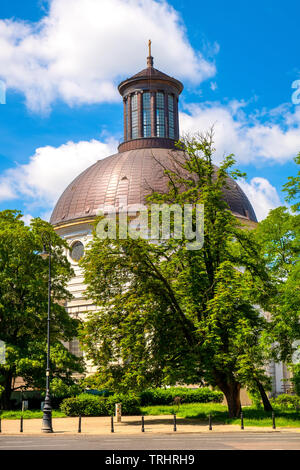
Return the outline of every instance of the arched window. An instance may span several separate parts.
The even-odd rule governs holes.
[[[151,93],[147,92],[143,94],[143,136],[146,137],[150,137],[151,135],[151,109],[150,98],[150,94]]]
[[[84,254],[84,246],[81,241],[77,241],[71,246],[70,251],[70,255],[73,261],[77,262],[81,259]]]
[[[160,92],[156,92],[156,133],[157,137],[165,137],[165,119],[164,112],[165,114],[164,99],[164,93]]]
[[[168,107],[169,125],[169,138],[174,139],[175,137],[174,115],[174,99],[173,95],[169,94],[168,97]]]
[[[145,90],[138,93],[132,93],[125,101],[124,114],[125,112],[125,127],[124,132],[125,136],[125,140],[137,139],[141,137],[148,138],[152,136],[154,127],[156,137],[175,139],[178,134],[176,122],[176,115],[177,103],[174,94],[162,92],[164,91],[150,92]],[[152,103],[152,92],[154,100]]]
[[[132,139],[134,139],[138,138],[138,103],[137,94],[133,94],[131,97],[131,106],[132,132]]]
[[[125,140],[129,140],[130,138],[129,120],[129,110],[128,99],[126,99],[125,106],[125,117],[126,121],[125,124],[125,131],[126,135],[125,136]]]

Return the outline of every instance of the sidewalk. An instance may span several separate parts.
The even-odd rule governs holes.
[[[242,431],[239,425],[225,425],[212,423],[212,431],[209,430],[208,424],[199,423],[197,420],[187,420],[183,418],[177,417],[177,433],[210,433],[241,432],[245,433],[252,432],[264,432],[268,433],[281,432],[300,432],[300,428],[285,428],[281,427],[273,430],[271,422],[269,427],[252,427],[246,426]],[[2,431],[0,435],[32,435],[45,434],[41,432],[42,419],[23,419],[23,433],[20,433],[20,420],[8,420],[2,419]],[[111,417],[82,417],[81,422],[81,434],[86,435],[112,435],[111,430]],[[158,434],[174,434],[173,421],[173,417],[163,416],[145,416],[145,433]],[[141,434],[141,416],[124,416],[121,423],[117,423],[114,417],[114,434],[123,435],[132,435]],[[53,434],[60,435],[70,435],[78,433],[78,418],[55,418],[52,423],[53,427]]]

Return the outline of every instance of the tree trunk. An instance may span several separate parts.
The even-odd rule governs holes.
[[[236,383],[232,384],[229,384],[223,392],[225,395],[227,402],[228,407],[229,417],[239,417],[241,412],[240,390],[240,384]]]
[[[255,380],[256,383],[261,396],[265,412],[266,411],[273,411],[272,405],[271,404],[265,391],[263,385],[258,381],[260,380],[256,379]]]
[[[240,394],[241,384],[233,380],[229,382],[224,380],[220,379],[220,375],[216,381],[219,388],[225,395],[228,407],[229,417],[234,418],[239,417],[242,409],[241,407]]]

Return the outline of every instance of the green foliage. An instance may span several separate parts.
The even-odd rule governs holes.
[[[50,387],[51,397],[63,398],[75,396],[79,394],[83,391],[82,387],[72,379],[69,383],[61,378],[57,377],[54,377],[51,382]]]
[[[182,404],[179,410],[174,406],[161,405],[142,407],[141,411],[143,415],[160,416],[164,415],[169,416],[176,412],[177,416],[188,419],[184,423],[189,424],[189,419],[193,420],[193,424],[200,423],[208,425],[209,414],[212,418],[213,424],[240,425],[240,417],[236,418],[229,417],[226,405],[211,403],[203,403],[199,404],[192,403],[188,404]],[[272,413],[252,406],[243,408],[244,422],[244,426],[266,427],[272,430]],[[276,423],[276,427],[300,427],[300,413],[292,409],[280,409],[278,406],[275,411]]]
[[[294,387],[295,392],[299,397],[300,395],[300,365],[299,363],[297,364],[292,364],[291,368],[293,376],[292,374],[292,376],[291,381]]]
[[[283,394],[281,394],[273,400],[274,405],[276,405],[282,409],[293,409],[300,410],[300,397],[295,395]]]
[[[122,403],[122,415],[131,415],[140,414],[140,402],[138,398],[132,394],[126,395],[123,394],[113,395],[109,397],[103,397],[87,394],[82,394],[78,396],[66,399],[61,403],[60,410],[68,416],[112,416],[115,412],[115,403]]]
[[[212,390],[207,387],[202,387],[194,389],[183,387],[170,387],[168,388],[159,388],[147,389],[138,393],[134,392],[128,392],[125,394],[126,398],[139,396],[138,397],[142,406],[161,404],[174,404],[174,397],[180,397],[181,402],[188,403],[197,402],[201,403],[212,402],[221,403],[224,398],[223,392]],[[99,387],[103,396],[107,396],[114,395],[115,397],[120,396],[120,401],[122,401],[122,395],[112,393],[107,390],[102,390],[99,386],[99,375],[95,374],[84,379],[83,384],[88,385],[95,388]],[[89,393],[93,393],[92,389]]]
[[[286,200],[296,202],[292,207],[292,213],[285,207],[279,207],[271,211],[266,219],[259,223],[256,232],[256,237],[261,247],[261,253],[266,260],[272,281],[276,287],[275,294],[266,299],[265,309],[271,313],[264,337],[268,357],[277,362],[282,361],[290,363],[293,374],[292,380],[296,393],[300,394],[299,364],[293,364],[299,352],[300,328],[300,230],[299,198],[300,190],[300,171],[297,177],[288,177],[288,182],[283,186],[287,194]],[[286,405],[296,399],[289,396],[281,395],[273,402]],[[300,152],[295,161],[300,165]]]
[[[200,424],[208,425],[208,418],[210,414],[213,420],[213,424],[240,425],[240,419],[228,418],[227,406],[216,403],[191,403],[185,404],[183,403],[178,410],[176,406],[159,405],[153,406],[141,407],[141,413],[145,416],[160,416],[165,415],[164,420],[170,420],[171,427],[171,417],[175,412],[178,417],[187,419],[182,426],[189,424],[189,420],[193,420],[192,423],[202,425]],[[245,427],[250,426],[268,427],[271,431],[272,423],[272,418],[271,414],[252,407],[247,407],[243,409],[244,417],[244,423]],[[292,409],[281,409],[277,404],[275,413],[276,419],[276,427],[300,427],[300,413]],[[24,419],[42,419],[42,412],[37,410],[28,410],[24,412],[18,411],[2,411],[1,415],[2,419],[19,419],[23,415]],[[61,411],[53,410],[53,418],[62,418],[67,415]]]
[[[294,176],[288,177],[288,181],[284,186],[283,188],[287,195],[286,197],[286,201],[289,202],[293,201],[294,203],[292,206],[292,210],[295,212],[299,212],[300,208],[300,170],[299,168],[297,176]],[[300,165],[300,152],[294,160],[296,164]]]
[[[125,415],[129,415],[140,414],[140,400],[138,396],[133,392],[127,392],[126,394],[122,393],[116,393],[113,395],[108,397],[108,401],[109,401],[111,408],[110,408],[114,413],[116,403],[121,403],[122,405],[122,414]]]
[[[174,387],[166,389],[149,389],[142,392],[139,395],[141,403],[141,406],[154,405],[169,405],[174,404],[174,399],[177,397],[181,398],[180,403],[206,403],[210,402],[219,403],[223,402],[224,396],[222,392],[214,391],[206,387],[194,389]]]
[[[105,379],[102,374],[96,372],[96,373],[87,376],[83,378],[80,382],[83,389],[90,389],[90,393],[92,390],[96,390],[100,391],[105,390],[109,390],[109,386],[107,383],[106,377]],[[111,394],[114,392],[108,392]]]
[[[1,411],[1,419],[5,419],[12,420],[19,419],[22,417],[25,419],[41,419],[43,416],[43,411],[39,410],[28,410],[22,411],[18,410],[10,411],[12,410],[8,410],[6,411]],[[65,414],[58,410],[52,410],[52,417],[55,418],[62,418],[66,416]]]
[[[52,250],[51,265],[52,288],[51,293],[51,379],[56,378],[70,387],[74,384],[72,372],[83,372],[82,360],[69,353],[61,342],[69,341],[76,337],[80,322],[70,317],[64,307],[65,301],[71,297],[67,289],[67,283],[73,274],[73,270],[64,253],[67,246],[65,241],[58,236],[50,224],[39,219],[33,219],[30,226],[25,226],[21,218],[22,214],[18,211],[5,210],[0,213],[0,338],[5,344],[6,355],[4,364],[0,364],[0,386],[3,391],[1,395],[2,407],[8,407],[15,377],[21,376],[24,380],[26,388],[45,388],[45,382],[48,291],[48,259],[44,259],[39,255],[43,250],[44,237],[51,241]]]
[[[259,391],[255,388],[251,389],[247,389],[247,392],[252,404],[252,406],[258,409],[261,409],[262,407],[261,395],[260,395]]]
[[[281,206],[270,211],[267,218],[260,222],[256,230],[257,239],[262,247],[264,256],[268,266],[272,273],[278,277],[285,278],[295,266],[300,254],[300,245],[299,232],[300,218],[296,215],[290,214],[287,207]]]
[[[243,227],[231,213],[223,195],[234,162],[233,155],[226,156],[218,169],[212,163],[213,147],[212,135],[182,140],[178,145],[181,151],[170,155],[170,168],[164,169],[169,181],[168,193],[155,193],[149,196],[148,203],[175,203],[180,205],[189,204],[204,204],[204,246],[197,250],[188,250],[190,239],[170,237],[157,243],[142,239],[98,239],[95,231],[94,238],[81,263],[85,272],[86,294],[99,307],[99,311],[88,313],[81,332],[81,339],[88,358],[97,366],[101,384],[113,390],[144,390],[149,387],[160,387],[166,385],[201,383],[217,386],[226,395],[231,414],[238,415],[240,411],[239,393],[240,387],[249,383],[264,380],[264,350],[261,337],[267,323],[255,306],[261,304],[273,291],[266,268],[266,262],[259,252],[259,246],[252,233]],[[196,223],[193,211],[193,230]]]
[[[66,398],[68,399],[63,400],[60,406],[60,410],[68,416],[104,416],[109,415],[111,410],[108,407],[108,403],[107,398],[90,395],[83,394],[76,397]]]
[[[300,214],[291,214],[286,207],[279,207],[270,211],[267,218],[258,224],[255,235],[257,240],[261,247],[261,255],[265,258],[273,284],[276,288],[274,294],[267,299],[265,305],[266,310],[272,313],[269,319],[268,326],[266,330],[265,341],[267,346],[273,344],[270,354],[271,358],[277,361],[291,362],[294,354],[297,349],[297,343],[300,339],[300,265],[299,261],[300,253]]]

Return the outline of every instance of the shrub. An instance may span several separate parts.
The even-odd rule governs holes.
[[[283,409],[300,409],[300,397],[295,395],[281,394],[276,398],[272,400],[273,404]]]
[[[192,389],[180,387],[174,387],[166,389],[158,389],[160,388],[146,390],[140,393],[141,406],[156,405],[169,405],[174,404],[175,397],[179,397],[181,402],[186,403],[207,403],[212,402],[221,403],[224,397],[222,392],[212,390],[206,387],[202,388]]]
[[[138,414],[140,413],[140,407],[139,409],[140,402],[135,396],[119,395],[113,395],[108,397],[104,397],[88,394],[82,394],[78,396],[66,399],[61,403],[60,410],[68,416],[108,416],[114,414],[115,410],[115,403],[122,403],[122,415]]]
[[[78,415],[87,416],[102,416],[107,415],[107,399],[91,395],[81,394],[80,396],[74,397],[64,399],[60,406],[60,410],[68,416],[80,416]]]
[[[167,389],[150,389],[140,393],[138,398],[134,393],[121,394],[123,393],[107,396],[101,396],[88,393],[81,394],[76,397],[67,398],[60,404],[60,410],[68,416],[108,416],[115,413],[115,403],[122,403],[122,415],[137,415],[141,413],[140,406],[157,405],[172,405],[176,397],[180,397],[180,402],[185,403],[207,403],[212,402],[219,403],[223,401],[223,395],[221,392],[213,391],[208,388],[189,389],[185,388],[174,387]]]
[[[294,387],[294,388],[296,395],[300,396],[300,364],[293,364],[291,368],[293,374],[292,375],[291,379],[290,379]]]
[[[136,415],[140,414],[140,408],[141,404],[140,400],[137,396],[132,393],[122,394],[123,393],[117,394],[117,393],[113,395],[108,397],[108,401],[110,404],[111,413],[109,414],[114,414],[115,404],[117,403],[121,403],[122,405],[122,415]]]

